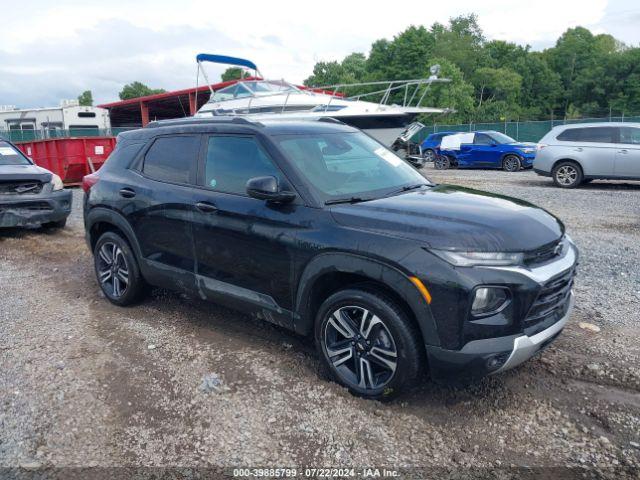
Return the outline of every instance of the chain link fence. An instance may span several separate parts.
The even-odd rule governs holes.
[[[112,128],[108,129],[86,128],[76,128],[74,129],[37,130],[31,129],[26,129],[22,130],[18,129],[4,130],[0,129],[0,138],[2,138],[16,143],[47,139],[75,137],[110,136],[116,136],[121,132],[134,129],[135,128]]]
[[[579,119],[536,121],[508,122],[478,123],[474,123],[447,125],[441,124],[426,125],[426,128],[419,134],[424,138],[432,133],[451,131],[452,132],[468,132],[482,130],[492,130],[501,132],[513,138],[518,141],[527,142],[537,142],[548,132],[554,127],[559,125],[579,123],[604,122],[640,122],[640,116],[625,116],[622,117],[586,118]],[[415,137],[413,141],[419,141]]]

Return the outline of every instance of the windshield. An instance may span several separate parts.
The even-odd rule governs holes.
[[[243,81],[216,91],[211,97],[210,102],[217,102],[239,98],[254,96],[278,94],[279,93],[297,92],[298,90],[285,82],[273,81]]]
[[[497,144],[503,144],[516,143],[516,140],[502,133],[498,132],[491,132],[486,134],[496,141]]]
[[[274,136],[274,139],[303,176],[312,184],[325,202],[352,197],[364,200],[385,196],[406,187],[430,183],[403,160],[377,142],[361,132],[324,133],[300,135],[288,135]]]
[[[21,152],[8,143],[0,140],[0,166],[5,165],[30,165],[31,163]]]

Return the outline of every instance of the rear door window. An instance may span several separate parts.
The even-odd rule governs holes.
[[[165,136],[157,138],[153,143],[144,156],[143,173],[152,179],[165,182],[183,184],[195,184],[197,162],[200,146],[200,135],[182,135],[180,136]]]
[[[627,144],[640,145],[640,128],[628,127],[620,127],[620,143]]]
[[[583,128],[572,128],[564,131],[556,138],[562,141],[596,143],[616,143],[617,132],[615,127],[585,127]]]

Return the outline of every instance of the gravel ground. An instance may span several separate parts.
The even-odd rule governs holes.
[[[59,467],[323,467],[403,467],[410,476],[457,476],[520,475],[513,467],[547,468],[533,471],[548,477],[639,477],[640,472],[640,345],[638,341],[640,294],[640,183],[597,182],[575,191],[560,190],[531,172],[436,171],[428,167],[423,172],[436,182],[457,184],[515,196],[540,205],[563,219],[582,253],[575,312],[563,334],[543,354],[516,369],[463,388],[440,386],[426,381],[390,404],[354,398],[343,388],[318,376],[318,361],[310,342],[276,327],[192,298],[157,289],[145,303],[133,308],[118,308],[104,300],[93,277],[91,256],[84,243],[79,190],[74,191],[75,206],[67,228],[56,232],[10,230],[0,233],[0,467],[18,467],[56,474]],[[579,327],[581,321],[597,326],[599,331]]]

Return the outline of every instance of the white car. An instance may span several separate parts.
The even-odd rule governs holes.
[[[572,124],[555,127],[540,140],[533,166],[534,171],[540,175],[552,177],[555,184],[563,188],[574,188],[585,182],[595,179],[613,179],[640,180],[640,123],[609,123]]]

